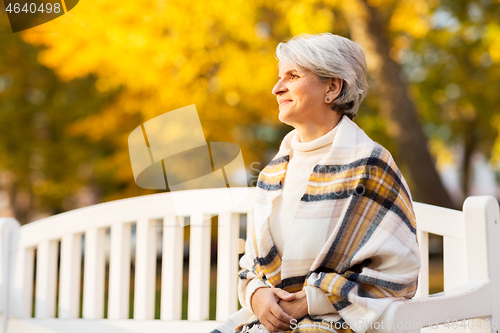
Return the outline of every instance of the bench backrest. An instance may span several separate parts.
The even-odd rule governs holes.
[[[0,219],[0,287],[1,311],[11,317],[31,318],[34,297],[36,318],[54,318],[56,311],[56,296],[58,300],[58,318],[78,318],[80,309],[82,244],[84,234],[83,296],[82,317],[92,319],[103,318],[106,261],[109,261],[109,289],[107,317],[111,319],[129,319],[131,247],[131,228],[134,223],[136,227],[133,319],[154,319],[155,307],[155,291],[158,231],[162,229],[161,263],[161,291],[160,320],[181,320],[184,246],[184,228],[179,225],[178,216],[189,217],[190,232],[189,253],[188,320],[207,320],[209,313],[211,230],[211,216],[218,215],[216,319],[222,321],[237,310],[237,290],[238,252],[242,247],[240,218],[252,210],[254,188],[233,189],[247,199],[226,211],[217,211],[218,203],[227,199],[225,189],[214,189],[185,191],[185,206],[173,202],[171,192],[126,199],[86,207],[40,220],[21,227],[12,219]],[[463,212],[415,203],[422,265],[417,298],[429,295],[428,233],[432,233],[444,236],[444,289],[449,289],[463,282],[473,271],[476,277],[487,277],[486,245],[475,250],[474,258],[465,265],[467,240],[474,239],[480,230],[469,230],[466,221],[472,217]],[[36,251],[36,290],[34,295],[33,284]],[[109,229],[109,259],[105,239]]]
[[[184,228],[180,226],[177,216],[189,218],[190,230],[189,253],[189,279],[188,320],[208,320],[209,298],[211,217],[218,214],[218,223],[217,318],[224,318],[237,310],[236,272],[238,268],[238,242],[240,214],[249,214],[253,201],[253,192],[251,188],[230,189],[249,196],[243,202],[227,211],[221,212],[215,211],[221,202],[228,199],[226,189],[194,190],[185,192],[189,197],[184,206],[172,200],[171,192],[120,200],[87,207],[36,221],[19,228],[13,219],[3,220],[3,254],[9,248],[10,255],[8,297],[8,312],[11,317],[31,317],[32,311],[34,263],[36,249],[35,318],[54,318],[56,311],[56,297],[58,297],[58,318],[78,318],[79,313],[82,240],[84,234],[82,318],[103,318],[106,259],[105,237],[108,228],[110,237],[109,254],[109,275],[108,318],[119,319],[129,319],[129,305],[132,223],[136,226],[135,240],[134,319],[154,319],[158,223],[163,225],[161,287],[161,320],[181,320],[184,244]],[[2,273],[4,290],[6,285],[5,265]],[[57,268],[59,256],[60,260],[59,274]],[[60,241],[60,254],[57,248]],[[6,245],[8,238],[11,244]]]
[[[450,290],[462,284],[468,280],[487,280],[489,276],[488,257],[490,256],[488,248],[488,240],[486,227],[489,222],[497,223],[498,217],[498,205],[493,197],[468,197],[463,206],[463,211],[454,210],[420,203],[414,203],[414,208],[417,220],[417,235],[421,257],[421,268],[419,278],[419,285],[416,298],[428,296],[429,292],[429,234],[435,234],[443,237],[443,259],[444,291]]]

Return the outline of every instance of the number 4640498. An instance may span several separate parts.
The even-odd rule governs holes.
[[[58,3],[53,4],[51,3],[43,3],[38,6],[34,3],[29,4],[25,3],[21,9],[21,4],[17,3],[13,4],[9,3],[6,9],[7,13],[20,13],[21,11],[25,13],[48,13],[54,12],[55,13],[60,13],[61,9],[61,5]],[[45,4],[45,9],[44,7]]]

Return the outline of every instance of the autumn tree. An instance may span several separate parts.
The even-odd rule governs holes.
[[[50,215],[80,206],[100,202],[101,189],[105,195],[106,186],[101,186],[106,181],[106,177],[95,170],[96,165],[107,153],[109,146],[95,145],[84,138],[76,138],[67,134],[68,126],[76,120],[84,118],[101,109],[103,104],[112,99],[113,95],[97,93],[94,87],[95,81],[91,76],[67,82],[62,82],[52,70],[40,64],[36,58],[40,48],[24,42],[18,34],[12,34],[6,20],[0,20],[0,154],[0,192],[8,204],[3,213],[15,216],[23,224],[46,214]],[[79,203],[84,192],[91,196],[88,200]]]
[[[462,190],[464,196],[469,195],[473,172],[471,159],[474,153],[480,152],[491,161],[490,166],[498,171],[499,154],[500,95],[496,93],[500,87],[500,4],[488,1],[442,1],[433,11],[432,27],[424,38],[409,39],[399,54],[402,61],[415,63],[411,68],[413,75],[415,100],[422,115],[435,153],[449,159],[453,158],[451,154],[453,146],[461,150],[459,160],[450,161],[460,165]]]
[[[399,152],[404,162],[408,165],[419,195],[424,201],[446,207],[453,207],[453,203],[438,174],[427,146],[427,139],[423,133],[416,108],[408,93],[408,86],[402,77],[402,68],[391,56],[391,42],[388,35],[388,25],[377,8],[364,0],[357,0],[344,5],[344,14],[348,17],[349,27],[354,39],[364,47],[370,66],[371,73],[377,81],[377,91],[380,95],[380,112],[387,124],[387,131],[390,137],[399,143]]]

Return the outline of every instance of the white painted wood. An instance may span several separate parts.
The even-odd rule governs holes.
[[[414,298],[420,298],[425,297],[429,295],[429,248],[428,250],[429,238],[428,233],[417,229],[417,237],[419,244],[421,266],[419,274],[418,285],[416,294]]]
[[[31,318],[23,319],[11,319],[9,321],[9,333],[192,333],[209,332],[216,328],[220,323],[213,321],[191,322],[185,320],[181,321],[174,321],[148,320],[142,321],[130,319],[128,320],[113,320],[103,319],[93,320],[71,319],[64,320],[56,319],[45,319],[43,320]]]
[[[190,199],[182,205],[174,205],[170,192],[136,197],[98,204],[78,209],[42,219],[23,226],[23,235],[20,246],[24,248],[35,246],[45,240],[59,239],[68,234],[84,233],[87,229],[108,227],[117,222],[136,221],[144,217],[159,218],[172,214],[187,216],[194,214],[209,214],[214,215],[222,213],[216,209],[217,203],[222,199],[227,199],[227,189],[223,188],[186,191]],[[243,213],[250,211],[253,205],[254,189],[246,188],[232,188],[232,193],[239,193],[238,195],[247,198],[228,211]]]
[[[488,255],[487,242],[486,227],[488,223],[488,218],[492,218],[487,215],[487,207],[485,201],[485,197],[477,197],[475,198],[469,198],[464,203],[464,212],[466,224],[466,231],[467,237],[465,242],[466,262],[466,273],[467,279],[488,279]]]
[[[82,255],[81,251],[82,241],[82,234],[71,234],[64,236],[61,240],[60,269],[59,298],[58,305],[58,317],[62,319],[73,318],[78,318],[79,314],[80,279],[81,271],[81,260]]]
[[[137,220],[135,269],[134,307],[134,319],[144,320],[149,319],[154,319],[155,284],[156,270],[156,221],[144,218]]]
[[[444,276],[444,290],[449,290],[458,286],[467,280],[466,275],[465,250],[465,244],[464,240],[444,236],[443,239],[443,260],[444,270],[443,268]]]
[[[404,301],[398,301],[391,304],[378,321],[384,321],[387,327],[389,322],[392,329],[381,331],[398,333],[412,331],[403,326],[407,323],[414,323],[422,325],[424,327],[435,324],[442,324],[466,318],[482,317],[489,314],[491,310],[491,300],[490,296],[491,288],[489,281],[479,280],[468,280],[467,282],[456,288],[429,297]]]
[[[36,318],[54,318],[55,314],[57,273],[57,265],[58,245],[58,241],[46,241],[38,245],[37,252],[36,281],[36,293],[35,314]]]
[[[423,231],[433,234],[461,239],[465,239],[465,228],[463,212],[455,210],[430,205],[421,203],[414,203],[414,209],[417,221],[417,228]]]
[[[466,238],[467,279],[489,279],[491,288],[490,293],[488,298],[481,301],[490,303],[490,312],[486,318],[491,323],[497,323],[496,328],[490,326],[491,332],[498,333],[500,322],[500,215],[498,202],[493,196],[479,196],[467,198],[464,203],[464,209],[466,224],[467,240]],[[479,332],[485,330],[477,327],[469,332]]]
[[[104,289],[105,267],[105,230],[102,228],[93,228],[86,231],[85,236],[84,276],[83,297],[83,318],[88,319],[98,319],[103,318],[104,304]]]
[[[492,306],[491,310],[492,314],[488,319],[492,322],[500,323],[500,246],[500,242],[498,241],[500,238],[500,217],[498,203],[495,198],[490,196],[487,200],[486,210],[487,228],[487,234],[488,252],[487,254],[489,278],[491,282],[491,292]],[[497,333],[498,329],[494,331]]]
[[[210,275],[210,251],[211,215],[205,214],[192,214],[190,218],[190,243],[189,266],[189,279],[188,302],[188,320],[196,321],[207,320],[209,315],[209,297]]]
[[[487,316],[487,317],[471,319],[460,322],[460,325],[458,329],[461,330],[457,333],[488,333],[492,332],[491,317],[492,316]],[[498,329],[498,326],[497,329],[493,329],[495,333]]]
[[[19,231],[20,225],[16,219],[8,217],[6,218],[0,218],[0,311],[5,319],[10,316],[9,307],[9,292],[11,284],[9,270],[12,267],[10,253],[12,235],[15,230]],[[7,325],[8,321],[4,320],[1,324],[2,332],[7,332]]]
[[[218,216],[218,252],[217,275],[217,297],[216,320],[220,321],[224,320],[237,311],[237,280],[234,273],[238,271],[238,249],[239,227],[239,214],[235,213],[225,212]]]
[[[0,312],[7,310],[8,288],[9,257],[11,238],[11,234],[14,230],[18,230],[20,226],[19,222],[16,219],[9,217],[5,218],[0,218],[0,301]]]
[[[182,295],[183,259],[183,247],[184,229],[179,224],[176,216],[172,215],[168,215],[163,218],[163,236],[162,259],[162,266],[161,307],[160,318],[163,320],[181,320]]]
[[[464,204],[465,242],[466,256],[467,280],[456,288],[425,298],[393,303],[386,311],[382,319],[394,323],[414,322],[439,324],[473,318],[489,319],[492,323],[500,306],[499,300],[500,284],[496,283],[500,277],[500,264],[499,260],[500,246],[500,231],[498,226],[499,214],[498,202],[492,197],[470,197]],[[466,329],[472,332],[484,331],[484,329]],[[498,332],[498,325],[496,328],[490,327],[492,332]],[[403,332],[406,330],[394,329],[390,332]],[[478,262],[471,263],[475,258]]]
[[[15,249],[11,254],[10,262],[11,268],[10,284],[9,289],[9,308],[10,316],[13,317],[23,318],[31,317],[33,291],[34,257],[35,248],[29,248],[25,249],[21,248],[17,248],[21,232],[21,228],[12,233],[13,237],[11,239],[12,248]]]
[[[109,281],[108,314],[108,319],[128,319],[129,315],[129,301],[130,279],[131,251],[131,223],[124,223],[116,222],[111,226],[110,235],[110,246]]]
[[[179,207],[174,207],[170,193],[165,193],[127,199],[95,205],[75,210],[36,221],[22,227],[22,232],[19,231],[14,248],[32,249],[27,252],[12,253],[12,279],[18,285],[24,285],[18,289],[11,289],[10,294],[15,295],[15,300],[9,303],[17,315],[23,313],[27,316],[31,315],[31,308],[27,304],[31,304],[32,290],[27,282],[32,274],[24,274],[33,271],[33,267],[29,267],[28,261],[33,262],[32,251],[40,242],[59,239],[71,234],[87,233],[87,229],[97,229],[109,227],[114,223],[121,223],[135,220],[144,216],[145,211],[150,219],[170,215],[174,212],[179,211]],[[189,201],[182,207],[187,215],[194,213],[218,214],[214,204],[222,198],[227,198],[227,189],[188,190],[191,199],[196,199],[197,204],[193,205]],[[100,312],[101,295],[92,295],[99,291],[102,279],[99,271],[103,271],[104,264],[99,264],[97,268],[90,268],[84,276],[89,288],[83,290],[84,298],[88,300],[92,297],[98,301],[92,306],[90,301],[84,301],[84,313],[86,318],[101,317]],[[247,198],[229,211],[237,213],[246,213],[252,209],[254,189],[244,188],[232,188],[232,193]],[[96,262],[104,263],[101,250],[87,250],[86,257],[94,257]],[[90,278],[91,274],[98,277],[96,279]],[[24,269],[20,263],[24,263]]]

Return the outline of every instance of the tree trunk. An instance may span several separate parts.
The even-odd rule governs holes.
[[[465,199],[468,196],[471,178],[472,168],[472,163],[471,158],[474,151],[476,147],[477,142],[475,132],[475,121],[474,120],[466,122],[466,130],[464,134],[465,139],[464,142],[464,155],[462,173],[462,191]]]
[[[9,208],[8,210],[12,216],[12,217],[16,218],[18,222],[22,225],[28,224],[30,216],[33,212],[33,196],[32,192],[25,193],[25,197],[20,202],[19,197],[19,193],[20,189],[18,180],[14,180],[4,188],[8,192],[9,200]]]
[[[352,10],[352,6],[344,11],[353,39],[361,45],[366,53],[369,70],[376,81],[381,103],[381,114],[386,122],[388,135],[399,144],[401,160],[408,165],[418,195],[417,199],[422,202],[450,208],[456,208],[442,182],[427,147],[427,139],[424,134],[417,115],[416,109],[407,92],[407,84],[402,78],[400,66],[390,56],[390,45],[389,40],[384,30],[385,27],[376,8],[369,6],[366,0],[354,0],[353,4],[359,5],[359,10]]]

